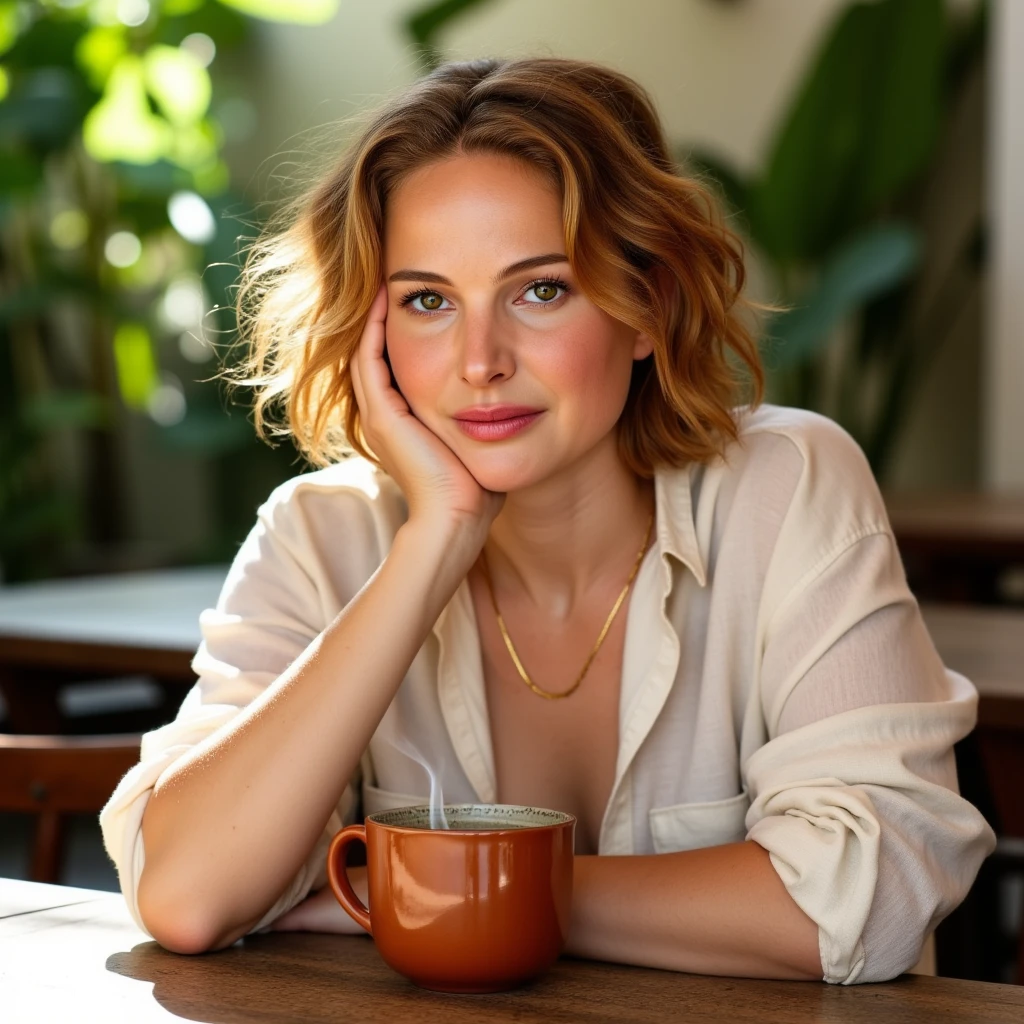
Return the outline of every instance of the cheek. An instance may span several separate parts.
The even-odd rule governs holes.
[[[387,333],[387,351],[395,379],[403,395],[414,409],[423,405],[426,396],[436,396],[441,393],[443,381],[447,373],[447,366],[440,352],[440,347],[424,343],[423,339],[407,336],[398,331]]]
[[[605,426],[615,422],[627,396],[632,366],[631,349],[622,332],[602,319],[588,319],[560,333],[557,345],[551,346],[543,360],[545,382],[580,422],[591,422]]]

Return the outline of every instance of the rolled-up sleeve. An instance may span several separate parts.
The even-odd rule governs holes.
[[[145,859],[141,825],[146,806],[157,782],[168,768],[229,723],[291,664],[325,626],[322,604],[314,580],[301,563],[301,524],[286,515],[286,503],[272,497],[259,511],[257,521],[231,565],[216,606],[200,615],[202,641],[191,665],[198,676],[173,721],[143,736],[139,762],[123,777],[99,816],[104,845],[116,867],[121,889],[134,921],[145,931],[137,906],[137,890]],[[334,832],[357,817],[357,776],[348,782],[340,803],[302,867],[252,931],[261,930],[325,882],[326,848]]]
[[[761,662],[761,694],[768,739],[741,766],[752,800],[746,821],[749,838],[765,848],[794,901],[817,924],[824,981],[843,984],[887,980],[915,964],[925,938],[967,893],[983,860],[995,846],[994,834],[978,810],[958,794],[953,745],[973,729],[977,714],[977,692],[968,679],[942,666],[907,585],[894,540],[886,529],[871,529],[849,537],[823,557],[780,604],[767,627]]]

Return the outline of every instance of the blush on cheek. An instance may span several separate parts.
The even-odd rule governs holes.
[[[438,397],[444,390],[448,370],[442,361],[431,355],[428,348],[396,339],[393,343],[389,340],[388,350],[393,374],[399,389],[413,412],[421,421],[429,423],[436,412],[434,408]]]
[[[632,353],[625,341],[600,318],[588,318],[583,322],[559,333],[558,344],[551,346],[545,357],[543,375],[548,389],[559,395],[560,404],[575,407],[579,426],[583,431],[608,430],[616,422],[627,395],[632,371]]]

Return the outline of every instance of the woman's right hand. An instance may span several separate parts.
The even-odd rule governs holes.
[[[491,523],[503,506],[505,495],[482,487],[448,445],[415,416],[401,393],[392,385],[390,370],[384,358],[388,301],[386,285],[382,283],[372,305],[358,346],[350,365],[353,384],[365,439],[385,470],[399,485],[408,503],[410,520],[433,521],[454,521],[477,528],[481,547]]]

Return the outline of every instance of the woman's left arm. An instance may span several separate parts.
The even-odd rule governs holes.
[[[680,853],[643,856],[576,856],[574,864],[574,892],[567,953],[574,956],[705,974],[808,980],[821,980],[817,925],[801,911],[786,890],[763,848],[750,841]],[[274,922],[271,930],[365,934],[341,907],[327,885]],[[349,868],[350,879],[364,902],[368,902],[366,868]]]
[[[675,853],[632,856],[576,856],[574,867],[574,891],[567,953],[577,956],[701,974],[821,981],[822,974],[817,925],[796,905],[770,861],[768,852],[753,841]]]

